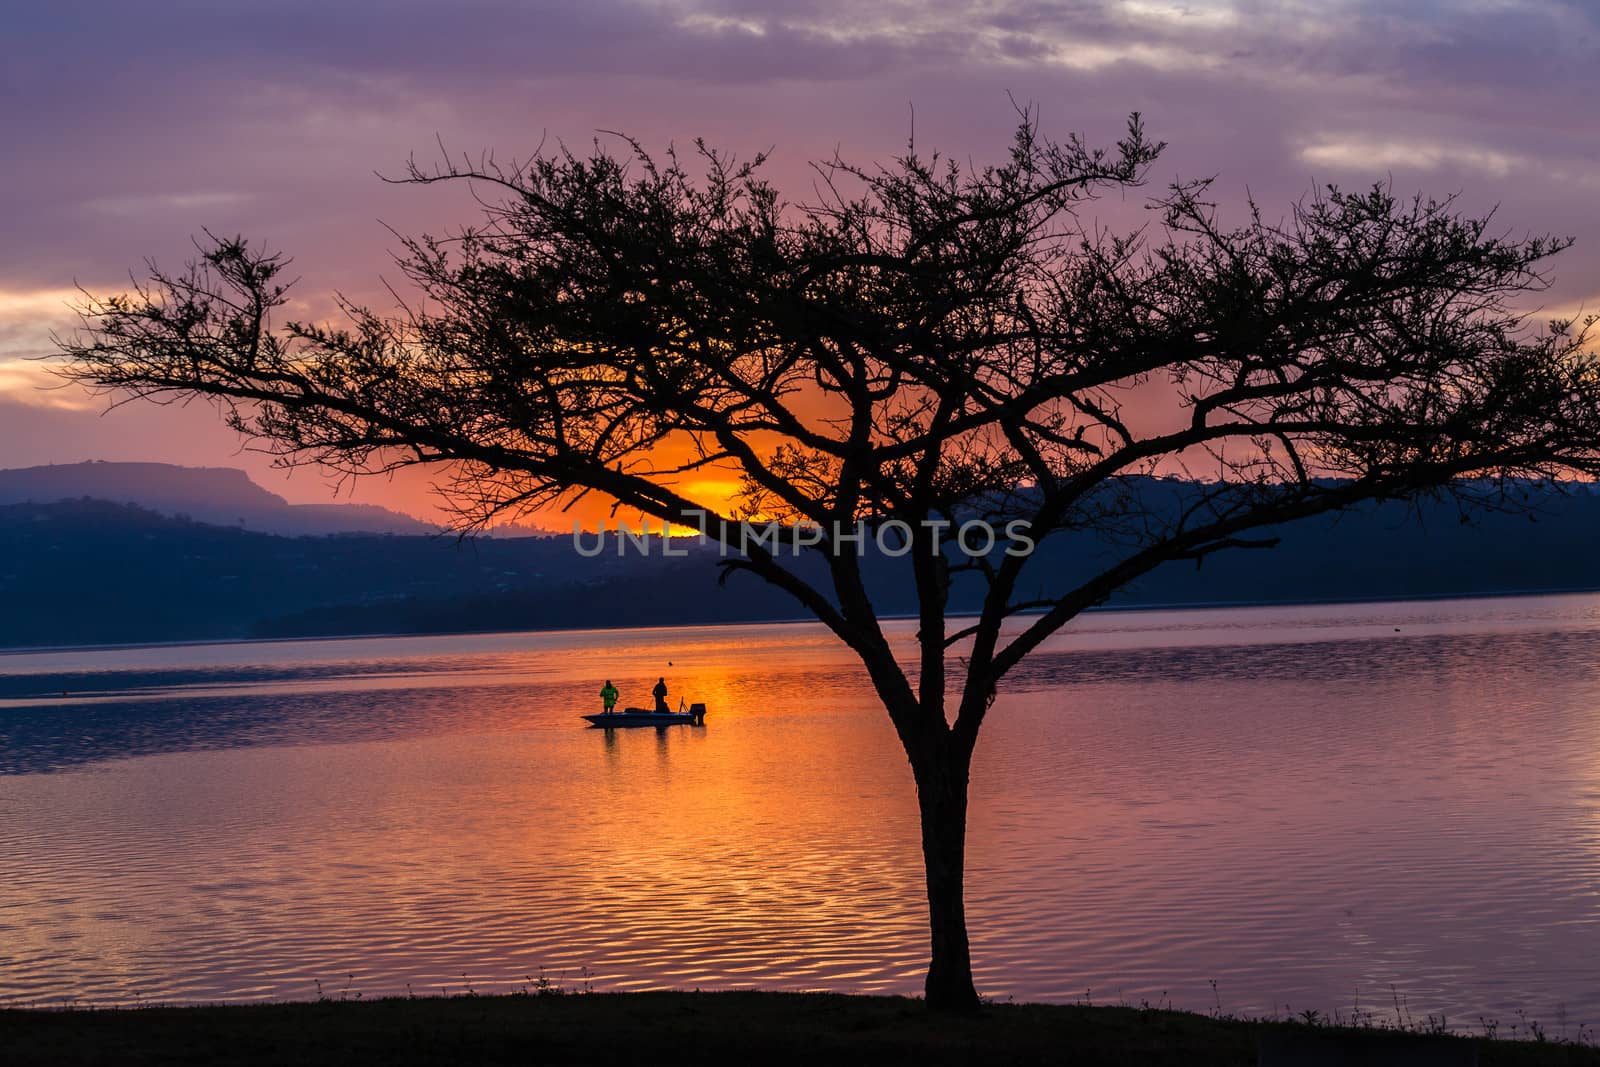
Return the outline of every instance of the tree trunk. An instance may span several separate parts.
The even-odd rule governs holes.
[[[926,1003],[933,1009],[946,1012],[973,1012],[980,1004],[973,981],[964,907],[964,853],[968,774],[967,761],[952,753],[912,761],[918,788],[931,932],[931,960],[925,986]]]

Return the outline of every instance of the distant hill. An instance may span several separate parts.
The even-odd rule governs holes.
[[[697,552],[688,559],[582,557],[574,553],[570,536],[458,540],[452,537],[355,534],[319,537],[284,537],[174,518],[129,505],[91,499],[45,504],[0,505],[0,647],[15,647],[344,634],[607,626],[770,617],[784,607],[756,581],[718,599],[711,553]]]
[[[195,468],[157,463],[89,462],[0,470],[0,504],[47,503],[88,498],[138,506],[167,516],[183,516],[215,525],[283,535],[315,535],[352,532],[400,534],[435,533],[435,528],[413,517],[377,506],[351,504],[295,505],[253,483],[244,471],[230,468]]]
[[[382,633],[413,633],[738,622],[805,617],[790,597],[746,572],[717,583],[717,548],[677,543],[688,555],[663,559],[658,540],[650,554],[580,556],[568,535],[459,540],[452,537],[357,534],[331,537],[287,537],[173,517],[121,503],[76,499],[56,503],[0,505],[0,647]],[[1600,589],[1600,496],[1584,490],[1564,495],[1536,489],[1531,513],[1487,513],[1466,524],[1448,502],[1374,505],[1285,527],[1280,548],[1219,553],[1203,563],[1170,564],[1116,595],[1110,606],[1272,603]],[[1111,549],[1085,532],[1047,538],[1021,593],[1059,592],[1084,577]],[[875,557],[864,565],[870,593],[883,614],[910,614],[916,609],[905,561]],[[983,592],[976,577],[960,575],[951,590],[951,612],[975,610]],[[1146,490],[1182,497],[1184,484],[1152,481]],[[800,561],[807,575],[826,584],[819,559]]]

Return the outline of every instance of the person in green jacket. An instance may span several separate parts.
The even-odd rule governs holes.
[[[620,693],[608,678],[600,693],[604,706],[604,714],[612,714]]]

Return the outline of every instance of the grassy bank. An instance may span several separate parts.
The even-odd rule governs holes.
[[[1516,1065],[1600,1064],[1600,1049],[1562,1044],[1425,1036],[1280,1023],[1227,1020],[1186,1013],[1129,1008],[1058,1005],[996,1005],[976,1018],[943,1019],[931,1016],[919,1002],[897,998],[775,993],[641,993],[400,999],[245,1006],[56,1011],[0,1010],[0,1061],[8,1065],[147,1064],[422,1064],[712,1064],[737,1060],[765,1064],[1021,1064],[1025,1063],[1219,1065],[1321,1062]]]

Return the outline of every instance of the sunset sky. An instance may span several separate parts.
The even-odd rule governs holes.
[[[1247,188],[1272,209],[1321,183],[1360,185],[1391,176],[1400,191],[1461,192],[1472,210],[1497,205],[1506,228],[1576,236],[1545,307],[1553,314],[1600,308],[1600,124],[1592,112],[1600,94],[1600,9],[1578,0],[1431,0],[1424,2],[1245,0],[1024,0],[969,4],[841,0],[534,3],[207,3],[58,3],[9,14],[0,49],[6,207],[0,229],[0,468],[101,458],[247,467],[261,483],[297,502],[328,502],[332,484],[307,470],[286,479],[240,448],[207,406],[163,410],[139,403],[103,415],[105,401],[53,388],[31,356],[49,351],[49,332],[71,329],[73,289],[116,290],[147,256],[176,267],[201,229],[252,236],[295,256],[301,296],[314,304],[332,288],[378,303],[396,230],[439,230],[471,219],[458,193],[382,185],[373,172],[398,173],[408,155],[437,156],[436,137],[455,152],[525,155],[546,135],[583,147],[598,129],[627,130],[655,148],[700,137],[743,154],[774,148],[773,176],[798,200],[810,195],[806,160],[840,150],[862,160],[902,149],[914,118],[918,143],[982,160],[1003,150],[1013,117],[1007,94],[1039,104],[1046,132],[1114,140],[1130,110],[1144,111],[1151,134],[1172,143],[1152,179],[1218,174],[1218,198],[1236,205]],[[428,513],[424,478],[356,486],[352,499]]]

